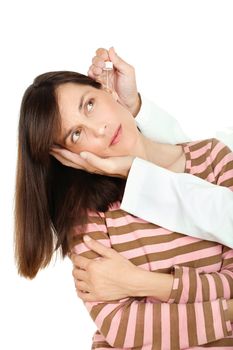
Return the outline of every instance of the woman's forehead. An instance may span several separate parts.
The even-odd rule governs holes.
[[[58,100],[58,102],[64,101],[62,102],[64,102],[67,100],[71,100],[74,98],[80,97],[81,99],[82,94],[89,90],[93,90],[94,88],[88,85],[84,85],[73,83],[66,83],[57,87],[56,92]]]
[[[94,87],[90,85],[85,85],[72,82],[68,82],[60,85],[56,88],[56,92],[59,97],[67,96],[80,95],[84,92],[88,90],[98,92],[99,92],[103,89],[99,89]]]
[[[79,107],[82,103],[83,99],[87,94],[93,90],[93,88],[89,86],[84,86],[76,84],[68,83],[62,85],[58,87],[57,92],[57,101],[59,109],[61,116],[64,114],[73,112],[76,110],[78,111]]]

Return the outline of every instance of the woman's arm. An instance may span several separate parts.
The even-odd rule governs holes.
[[[163,302],[182,304],[211,301],[222,298],[226,300],[233,298],[233,251],[225,246],[223,253],[223,258],[222,267],[219,272],[207,273],[202,272],[198,269],[185,266],[175,266],[172,275],[142,270],[138,268],[135,272],[133,278],[130,278],[131,287],[129,290],[129,296],[140,297],[147,296]]]
[[[84,301],[109,301],[116,300],[127,297],[143,297],[147,296],[163,302],[182,304],[214,300],[222,298],[227,299],[233,298],[233,250],[226,247],[224,249],[219,245],[210,242],[206,246],[206,254],[202,254],[202,258],[208,254],[208,249],[215,249],[215,256],[211,256],[211,265],[222,265],[218,269],[214,268],[214,272],[203,271],[198,268],[179,265],[175,265],[170,274],[148,271],[132,264],[130,261],[113,249],[110,249],[93,239],[85,243],[89,249],[101,256],[101,261],[90,263],[90,259],[74,254],[72,256],[72,260],[76,268],[73,272],[79,297]],[[198,260],[201,255],[195,255],[195,250],[192,254],[192,259]],[[86,294],[80,292],[83,290],[89,292]],[[219,260],[222,251],[222,262]]]
[[[89,312],[92,319],[109,344],[114,347],[123,348],[139,348],[143,346],[150,346],[154,344],[160,344],[160,349],[183,349],[204,344],[218,340],[232,334],[229,318],[229,312],[227,303],[225,299],[217,299],[212,301],[202,302],[195,302],[187,304],[180,304],[161,302],[151,302],[150,298],[138,297],[130,297],[122,299],[108,302],[83,302]],[[79,255],[92,259],[98,258],[97,254],[92,251],[82,242],[82,238],[77,236],[73,242],[74,245],[72,251]],[[100,229],[98,231],[96,224],[93,227],[89,226],[89,231],[88,235],[94,239],[97,237],[105,246],[110,247],[111,245],[108,235]],[[150,278],[148,274],[146,278]]]
[[[168,302],[174,283],[174,278],[173,274],[169,274],[153,272],[144,269],[134,264],[117,251],[100,243],[100,242],[94,239],[90,239],[90,235],[84,237],[85,244],[90,250],[101,257],[98,261],[94,261],[86,257],[76,254],[69,254],[74,266],[73,271],[73,275],[78,296],[84,301],[109,301],[116,300],[128,297],[137,297],[152,296],[156,299],[161,301]]]

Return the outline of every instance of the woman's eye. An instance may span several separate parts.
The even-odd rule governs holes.
[[[94,103],[93,104],[93,99],[90,99],[86,105],[87,107],[88,112],[90,112],[92,110]],[[90,107],[91,105],[91,109]]]
[[[79,139],[81,132],[82,131],[78,131],[78,130],[74,132],[71,137],[72,141],[72,142],[76,143]]]

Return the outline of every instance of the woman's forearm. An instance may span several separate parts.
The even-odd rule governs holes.
[[[130,284],[129,291],[129,297],[152,297],[163,302],[168,302],[172,289],[174,279],[173,275],[161,273],[153,272],[141,269],[142,268],[137,268],[134,275],[130,276],[133,278],[128,280]],[[232,323],[233,321],[233,299],[229,299],[231,300],[227,300],[228,312],[228,317]]]
[[[129,285],[129,290],[130,296],[139,297],[146,296],[150,296],[161,301],[166,302],[168,301],[171,293],[174,279],[173,275],[161,273],[153,272],[141,269],[142,268],[137,268],[135,274],[130,278]]]

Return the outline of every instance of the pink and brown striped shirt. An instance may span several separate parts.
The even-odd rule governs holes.
[[[140,219],[120,209],[120,202],[116,202],[107,212],[90,213],[85,232],[80,231],[79,227],[75,228],[74,233],[70,238],[70,248],[78,254],[93,259],[99,257],[97,253],[89,250],[83,242],[82,235],[86,233],[108,247],[112,248],[136,265],[146,270],[174,274],[174,281],[170,298],[167,303],[161,302],[151,297],[130,297],[120,300],[108,302],[84,302],[86,307],[98,329],[93,336],[93,343],[92,348],[101,350],[110,349],[158,350],[199,349],[233,349],[233,325],[230,323],[226,301],[233,297],[233,250],[214,242],[205,241],[168,230]],[[186,167],[185,172],[193,174],[213,183],[233,189],[233,153],[222,143],[215,139],[199,141],[182,144],[186,157]]]

